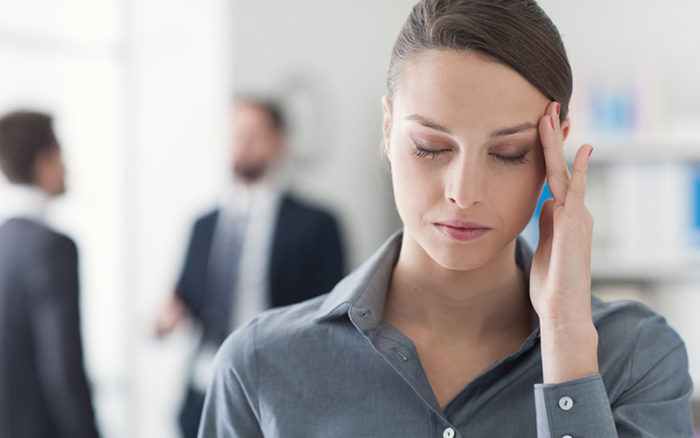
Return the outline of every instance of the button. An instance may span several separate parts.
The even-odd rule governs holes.
[[[455,434],[454,428],[448,427],[444,429],[443,434],[443,438],[454,438]]]
[[[567,435],[562,436],[561,438],[573,438],[572,436],[567,434]]]
[[[570,397],[566,396],[563,397],[559,399],[559,407],[563,410],[567,411],[571,409],[573,406],[573,401]]]

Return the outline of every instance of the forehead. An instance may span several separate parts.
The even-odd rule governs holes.
[[[252,102],[239,102],[234,105],[233,110],[234,122],[237,124],[244,124],[249,125],[251,124],[272,125],[271,115],[262,107]]]
[[[542,115],[549,101],[545,96],[517,72],[511,68],[470,51],[457,51],[431,50],[409,60],[402,71],[393,101],[395,117],[400,118],[416,113],[438,121],[455,132],[462,128],[472,133],[476,130],[497,129],[505,125],[528,122],[537,122]]]

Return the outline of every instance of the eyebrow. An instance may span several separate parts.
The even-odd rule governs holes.
[[[525,122],[518,125],[511,127],[505,128],[492,132],[489,136],[492,138],[511,135],[525,131],[538,128],[537,124],[530,122]]]
[[[448,128],[422,116],[417,114],[412,114],[408,116],[407,115],[406,120],[414,121],[419,123],[424,126],[437,131],[449,134],[451,133]]]
[[[488,135],[493,138],[511,135],[532,129],[536,129],[539,126],[535,123],[529,122],[525,122],[518,125],[497,130]],[[450,130],[446,127],[425,117],[418,114],[412,114],[406,117],[406,120],[414,121],[419,123],[424,126],[434,130],[448,134],[451,134]]]

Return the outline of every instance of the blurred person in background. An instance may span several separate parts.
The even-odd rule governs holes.
[[[181,429],[185,438],[196,436],[207,387],[210,382],[213,357],[221,343],[234,328],[267,308],[293,304],[329,291],[343,275],[344,257],[337,222],[328,212],[295,199],[285,186],[281,173],[281,165],[285,150],[285,125],[281,111],[274,102],[256,98],[236,98],[233,108],[232,182],[225,192],[220,207],[196,220],[192,231],[182,271],[174,293],[157,321],[157,333],[161,336],[171,331],[182,321],[192,317],[201,325],[203,332],[199,348],[192,365],[188,389],[179,419]]]
[[[36,112],[20,111],[11,113],[0,119],[0,166],[10,184],[4,197],[8,202],[4,209],[8,217],[0,226],[0,437],[17,438],[29,437],[90,438],[98,436],[89,387],[83,365],[83,355],[80,331],[78,257],[76,245],[70,238],[51,229],[44,223],[44,213],[49,200],[65,192],[64,169],[60,147],[54,133],[51,116]]]

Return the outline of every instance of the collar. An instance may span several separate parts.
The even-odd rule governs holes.
[[[223,212],[238,213],[247,212],[254,208],[258,208],[265,205],[274,205],[281,196],[285,185],[282,176],[271,168],[270,171],[258,181],[251,183],[247,183],[238,178],[234,177],[225,188],[221,197],[220,204]]]
[[[34,220],[41,223],[45,222],[46,212],[49,200],[49,196],[42,190],[32,185],[14,184],[10,184],[2,189],[0,197],[0,216],[5,219],[14,218],[24,218]]]
[[[364,327],[370,328],[377,327],[382,319],[386,296],[394,267],[398,259],[402,241],[403,231],[399,230],[390,236],[388,240],[368,259],[352,273],[341,280],[325,299],[315,315],[315,321],[329,320],[347,314],[355,321],[362,319]],[[516,252],[515,257],[516,263],[523,271],[529,284],[533,252],[522,237],[518,237],[516,243]],[[539,317],[531,306],[531,325],[533,332],[539,336]]]

